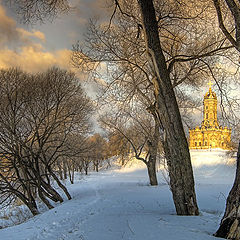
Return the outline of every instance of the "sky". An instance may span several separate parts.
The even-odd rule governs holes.
[[[54,65],[67,69],[72,69],[70,61],[70,57],[72,45],[79,41],[83,41],[89,19],[97,17],[97,18],[102,19],[106,16],[105,0],[72,0],[71,3],[74,8],[67,14],[60,15],[60,16],[52,21],[47,21],[43,24],[38,23],[34,25],[30,25],[22,24],[20,18],[11,6],[4,4],[2,0],[0,0],[0,68],[19,67],[28,72],[35,72],[42,71]]]

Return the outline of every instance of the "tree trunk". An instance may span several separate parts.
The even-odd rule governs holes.
[[[16,196],[26,205],[33,215],[34,216],[39,214],[39,209],[38,211],[37,205],[34,199],[33,198],[27,199],[26,196],[25,196],[21,193],[17,191],[13,191]]]
[[[148,110],[153,116],[155,124],[154,130],[154,134],[152,140],[147,142],[148,144],[149,153],[149,157],[147,163],[146,162],[149,177],[150,183],[150,185],[154,186],[158,185],[157,177],[156,172],[156,162],[158,150],[158,146],[160,134],[159,129],[159,124],[155,110],[155,108],[148,108]]]
[[[68,172],[69,179],[71,184],[73,184],[73,179],[74,169],[73,162],[70,164],[71,163],[67,164]]]
[[[34,216],[39,214],[39,212],[35,201],[31,202],[33,201],[28,201],[30,202],[26,202],[28,203],[26,204],[29,209],[33,215]]]
[[[237,166],[235,180],[232,188],[227,199],[225,213],[221,221],[221,222],[220,226],[215,235],[217,237],[239,240],[240,238],[240,140],[239,143],[237,157]]]
[[[63,180],[63,174],[62,167],[60,162],[57,163],[59,178],[60,176],[60,180]]]
[[[57,177],[55,173],[54,173],[50,167],[48,167],[48,170],[51,175],[55,181],[56,181],[58,185],[64,192],[68,199],[69,200],[73,199],[72,198],[66,187],[65,187]]]
[[[72,179],[71,183],[74,184],[74,179],[75,173],[74,168],[72,174]]]
[[[153,160],[154,161],[149,161],[147,164],[147,168],[149,177],[150,183],[151,186],[155,186],[159,184],[158,183],[156,173],[156,159],[155,161]]]
[[[46,206],[50,209],[54,208],[47,199],[44,195],[43,192],[43,190],[40,186],[38,189],[38,193],[40,198]]]
[[[121,165],[124,166],[125,162],[125,158],[122,154],[121,156]]]
[[[138,0],[139,5],[141,12],[147,50],[149,58],[149,63],[152,64],[156,77],[154,80],[154,84],[156,101],[156,107],[160,122],[164,130],[166,142],[164,145],[167,159],[171,189],[176,210],[178,215],[198,215],[199,213],[196,198],[193,174],[189,150],[187,140],[184,131],[178,106],[173,88],[171,83],[170,74],[166,64],[166,60],[161,47],[158,30],[158,26],[156,18],[155,11],[152,0]]]
[[[96,172],[99,172],[99,160],[97,160],[96,163],[95,167],[96,165]]]
[[[60,201],[58,202],[62,203],[63,202],[63,198],[60,195],[55,189],[50,186],[52,185],[47,184],[45,181],[41,180],[40,187],[41,185],[44,189],[45,190],[44,193],[47,197],[56,202]]]
[[[67,166],[66,161],[67,160],[63,159],[63,167],[64,179],[67,179]]]

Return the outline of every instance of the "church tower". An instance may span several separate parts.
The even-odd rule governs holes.
[[[205,127],[210,127],[210,126],[218,128],[219,127],[217,119],[217,98],[215,93],[213,92],[211,87],[212,85],[211,81],[210,80],[208,84],[209,86],[209,91],[205,94],[203,103],[204,107],[203,112],[204,119],[202,123],[202,125],[207,126]]]
[[[213,148],[230,149],[231,134],[231,130],[226,127],[219,126],[217,118],[217,98],[216,93],[212,91],[212,84],[210,80],[208,84],[209,86],[209,91],[205,94],[203,104],[204,105],[203,112],[203,120],[200,127],[196,126],[198,127],[189,130],[189,149],[209,149]]]

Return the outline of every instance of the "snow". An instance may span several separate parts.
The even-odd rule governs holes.
[[[123,169],[112,168],[98,173],[90,173],[89,176],[83,177],[79,175],[75,184],[67,186],[73,197],[73,199],[56,206],[56,207],[30,219],[24,223],[11,227],[5,228],[0,230],[0,240],[117,240],[126,239],[137,240],[157,240],[190,239],[199,240],[218,239],[211,235],[216,231],[225,207],[226,198],[233,182],[235,171],[235,167],[233,163],[221,150],[208,152],[204,151],[200,152],[192,152],[193,164],[196,186],[197,197],[200,210],[200,216],[177,216],[174,207],[170,190],[163,176],[163,169],[158,172],[159,187],[152,187],[148,185],[147,171],[140,163],[139,168],[136,162]]]

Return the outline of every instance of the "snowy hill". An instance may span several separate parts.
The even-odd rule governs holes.
[[[73,199],[62,204],[33,218],[22,224],[0,230],[0,240],[7,240],[115,240],[127,239],[138,240],[171,240],[175,239],[182,240],[190,239],[198,240],[219,239],[212,236],[217,228],[223,212],[227,195],[232,185],[235,172],[235,166],[229,163],[228,157],[219,151],[210,152],[192,152],[195,179],[198,202],[201,214],[195,217],[176,216],[174,207],[168,185],[163,177],[162,169],[158,173],[159,186],[155,187],[148,186],[147,170],[135,162],[124,169],[110,169],[97,173],[91,173],[90,176],[82,178],[81,175],[74,185],[69,186]]]

